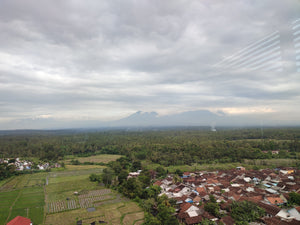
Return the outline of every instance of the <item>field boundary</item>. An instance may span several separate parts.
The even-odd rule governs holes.
[[[7,219],[6,218],[6,223],[7,223],[11,215],[12,211],[13,208],[15,204],[21,195],[23,191],[21,190],[20,190],[17,196],[14,201],[10,207],[9,213]]]

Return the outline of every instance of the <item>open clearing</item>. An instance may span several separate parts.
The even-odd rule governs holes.
[[[48,225],[71,225],[76,224],[76,220],[82,220],[83,225],[88,225],[95,221],[104,221],[108,224],[135,224],[135,222],[143,220],[144,216],[143,212],[134,202],[128,201],[122,201],[122,202],[111,204],[106,204],[99,207],[96,207],[94,212],[89,212],[85,209],[79,209],[52,214],[47,215],[45,224]],[[128,213],[122,213],[122,208],[127,208]]]
[[[84,224],[89,224],[95,221],[104,221],[110,224],[122,224],[122,220],[126,217],[126,224],[133,224],[139,220],[143,220],[144,216],[141,208],[136,203],[132,202],[111,190],[98,185],[97,183],[89,181],[89,175],[96,171],[87,166],[88,170],[80,170],[76,169],[72,171],[69,169],[65,171],[51,172],[48,176],[48,185],[45,186],[46,193],[45,222],[46,225],[71,225],[76,224],[76,220],[82,220]],[[92,212],[88,212],[87,209],[92,207],[96,210]],[[74,194],[75,191],[79,194]]]
[[[3,225],[10,220],[19,215],[26,217],[30,217],[34,224],[43,224],[44,206],[44,192],[43,188],[45,179],[45,173],[38,173],[36,174],[30,174],[22,175],[15,177],[11,179],[1,187],[0,197],[1,201],[0,206],[0,224]]]
[[[72,161],[70,160],[77,160],[81,163],[87,162],[98,163],[106,163],[117,160],[119,158],[123,156],[121,155],[104,154],[100,154],[100,155],[91,156],[87,157],[75,157],[71,159],[68,159],[64,162],[69,163]]]
[[[135,203],[123,197],[119,194],[95,182],[90,182],[89,177],[91,173],[101,174],[105,166],[93,165],[66,165],[66,169],[55,169],[51,172],[45,172],[22,175],[10,178],[0,183],[0,225],[4,225],[9,221],[18,215],[30,218],[34,225],[75,225],[77,220],[82,220],[84,225],[96,221],[104,221],[108,224],[139,224],[144,218],[144,214],[141,208]],[[98,155],[95,162],[108,162],[121,157],[118,155]],[[88,212],[87,208],[95,207],[95,211]],[[84,159],[92,160],[90,156]]]

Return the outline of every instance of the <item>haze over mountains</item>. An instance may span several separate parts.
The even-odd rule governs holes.
[[[150,127],[195,126],[208,126],[212,127],[225,126],[237,127],[254,126],[260,126],[264,125],[269,126],[283,126],[300,125],[294,123],[291,121],[283,121],[279,122],[272,118],[272,114],[267,114],[259,115],[255,114],[239,115],[230,115],[220,111],[214,113],[207,110],[199,110],[195,111],[188,111],[176,114],[160,116],[157,112],[145,112],[139,111],[119,120],[110,121],[88,120],[66,121],[50,118],[33,118],[11,121],[6,124],[4,123],[0,124],[0,130],[10,129],[11,124],[13,124],[14,129],[57,129],[80,128],[99,128],[132,127]]]

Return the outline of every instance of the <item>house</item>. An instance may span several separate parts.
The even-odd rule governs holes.
[[[224,224],[227,225],[234,225],[235,223],[234,219],[230,216],[227,215],[227,216],[222,217],[220,221]]]
[[[279,154],[279,150],[273,150],[271,151],[272,155]]]
[[[235,170],[245,171],[246,170],[245,167],[240,166],[235,168],[237,169]]]
[[[32,225],[32,223],[30,219],[20,216],[15,217],[14,219],[7,223],[7,225]]]
[[[286,220],[290,220],[294,219],[298,221],[300,221],[300,215],[298,211],[294,208],[290,208],[292,209],[281,209],[280,212],[278,212],[276,216],[281,218],[282,219]]]
[[[285,201],[281,198],[278,196],[274,197],[266,197],[266,199],[270,204],[275,205],[281,205],[285,203],[287,201]]]

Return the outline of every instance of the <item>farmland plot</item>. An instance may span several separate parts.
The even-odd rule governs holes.
[[[52,201],[47,204],[48,208],[48,212],[50,213],[63,212],[61,211],[71,210],[79,208],[87,208],[95,206],[95,202],[103,201],[108,199],[112,199],[114,197],[110,195],[111,191],[110,189],[101,189],[99,190],[86,191],[82,192],[85,193],[78,196],[78,203],[75,199],[65,200]]]

